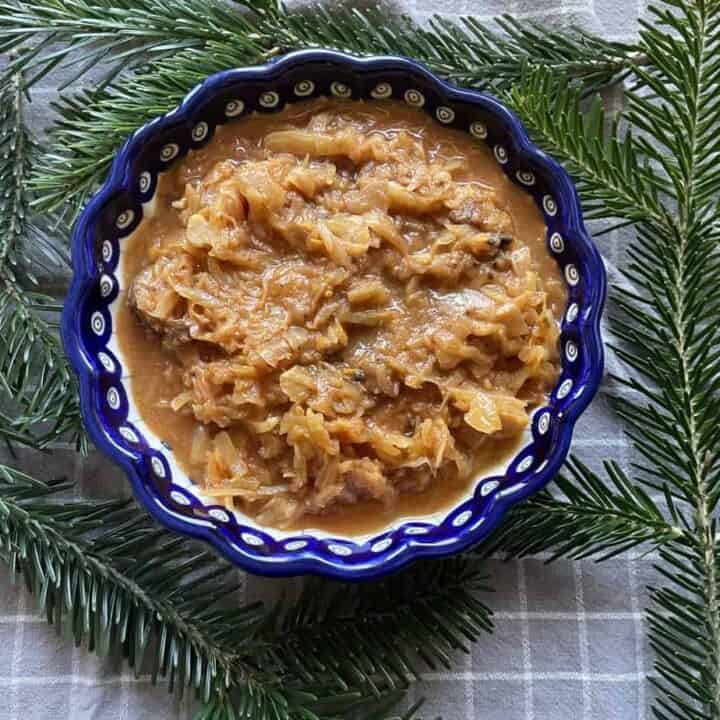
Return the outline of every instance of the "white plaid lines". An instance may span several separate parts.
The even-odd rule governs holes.
[[[472,678],[473,672],[473,654],[471,652],[466,655],[466,661],[467,669],[466,673],[468,677],[465,680],[464,687],[466,708],[467,718],[475,718],[474,687],[474,683]]]
[[[628,582],[630,594],[630,606],[634,619],[635,641],[635,658],[636,668],[639,676],[638,683],[638,720],[645,720],[646,712],[646,700],[645,663],[644,655],[645,615],[641,610],[639,594],[645,590],[638,587],[637,574],[637,561],[641,558],[647,562],[647,554],[643,555],[635,551],[630,551],[626,553],[627,560]],[[628,467],[631,462],[627,449],[621,449],[620,461],[623,467]],[[661,493],[651,493],[651,499],[664,506],[666,497]],[[642,11],[637,14],[642,17]]]
[[[22,623],[27,624],[33,623],[40,624],[46,624],[47,622],[46,618],[36,613],[32,614],[20,613],[16,613],[5,615],[0,615],[0,624],[18,624]],[[22,589],[20,594],[24,594],[24,589]]]
[[[534,720],[533,676],[532,671],[532,659],[528,613],[527,583],[526,582],[524,562],[518,560],[517,564],[518,580],[518,591],[521,610],[521,626],[524,676],[525,702],[525,708],[526,720]]]
[[[645,720],[645,708],[646,704],[645,689],[646,685],[645,681],[644,642],[645,631],[644,622],[644,613],[639,611],[640,604],[638,595],[637,570],[636,564],[638,557],[634,552],[627,553],[631,605],[635,628],[635,656],[638,678],[638,720]]]
[[[0,677],[0,687],[47,686],[54,686],[70,684],[85,687],[96,687],[108,685],[151,685],[150,675],[137,678],[130,674],[126,676],[120,674],[112,676],[101,677],[96,675],[82,676],[71,673],[48,676],[34,676]]]
[[[533,672],[476,672],[471,673],[465,672],[434,672],[422,674],[423,682],[433,682],[464,681],[469,679],[475,681],[488,681],[497,680],[511,682],[526,683],[534,681],[586,681],[590,683],[605,683],[616,684],[635,683],[651,678],[660,677],[655,673],[587,673],[572,671]]]
[[[582,565],[580,561],[573,563],[573,576],[575,588],[577,612],[579,647],[580,664],[583,677],[582,682],[582,694],[583,720],[588,720],[591,709],[591,701],[589,685],[587,679],[590,674],[589,648],[587,624],[584,599],[583,578]]]
[[[577,620],[578,616],[577,612],[561,611],[529,611],[525,613],[521,612],[505,611],[494,611],[492,616],[496,619],[515,620],[519,620],[527,618],[529,620]],[[615,612],[589,611],[586,610],[584,614],[586,620],[642,620],[645,614],[640,610],[629,612],[619,611]]]
[[[129,713],[130,700],[131,698],[130,686],[135,678],[130,669],[126,665],[120,675],[120,709],[119,720],[133,720]]]
[[[79,716],[79,711],[78,684],[73,681],[69,690],[68,707],[68,714],[69,718],[73,718]],[[83,648],[73,647],[71,664],[73,678],[80,677],[81,653],[86,652]]]
[[[17,670],[21,665],[23,652],[28,649],[23,647],[24,624],[20,623],[15,628],[15,632],[12,651],[11,663],[11,690],[9,700],[10,720],[17,720],[23,714],[18,706],[18,695],[16,690],[16,686],[12,681],[19,679],[14,677]],[[17,606],[17,615],[23,615],[26,608],[27,597],[25,592],[21,591],[18,595]]]
[[[634,683],[659,676],[655,672],[643,673],[638,672],[622,673],[586,673],[575,671],[530,672],[488,672],[474,671],[442,672],[433,672],[423,673],[422,678],[424,682],[470,681],[482,681],[497,680],[524,683],[530,679],[538,681],[556,680],[581,681],[585,679],[591,683]],[[130,673],[125,676],[121,674],[104,676],[75,674],[74,673],[45,676],[34,676],[0,677],[0,687],[62,685],[70,683],[82,687],[96,687],[110,685],[151,685],[151,678],[147,675],[136,677]],[[165,691],[161,686],[160,691]]]

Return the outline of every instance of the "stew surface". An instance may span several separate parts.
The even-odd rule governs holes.
[[[365,102],[323,99],[295,105],[270,115],[253,115],[221,127],[204,149],[194,151],[163,175],[156,195],[123,251],[124,300],[118,316],[118,338],[129,372],[134,403],[150,428],[171,446],[177,461],[207,493],[273,527],[316,527],[346,534],[372,532],[399,516],[429,514],[453,503],[478,473],[507,457],[516,447],[533,408],[543,401],[559,375],[558,321],[567,296],[557,265],[546,250],[544,221],[532,198],[506,177],[487,148],[468,135],[439,125],[421,111],[393,101]]]

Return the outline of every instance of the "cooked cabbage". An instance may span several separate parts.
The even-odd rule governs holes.
[[[255,514],[260,522],[287,527],[306,513],[319,513],[366,497],[391,505],[400,494],[473,473],[490,443],[519,434],[528,423],[528,410],[541,401],[558,374],[558,326],[548,288],[557,296],[559,281],[539,273],[529,248],[519,240],[501,190],[488,188],[460,152],[445,152],[431,134],[393,127],[392,117],[336,115],[329,109],[296,116],[295,124],[266,134],[261,146],[236,139],[234,157],[206,163],[202,178],[176,171],[182,195],[165,209],[179,231],[159,234],[130,290],[129,301],[141,321],[159,336],[178,364],[181,390],[169,403],[173,411],[194,419],[190,458],[209,494]]]

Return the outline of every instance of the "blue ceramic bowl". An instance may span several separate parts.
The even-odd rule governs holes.
[[[63,313],[62,331],[65,348],[79,378],[82,409],[87,428],[98,447],[125,469],[139,501],[161,523],[177,532],[206,540],[231,561],[250,571],[270,575],[319,574],[349,580],[373,578],[395,570],[416,558],[449,555],[487,537],[509,508],[543,487],[555,475],[567,455],[574,424],[598,388],[604,363],[599,326],[607,281],[602,260],[584,228],[577,194],[567,171],[532,144],[518,119],[491,95],[452,87],[412,60],[397,57],[355,58],[331,51],[295,52],[264,66],[225,71],[212,76],[189,93],[178,108],[138,129],[118,152],[106,182],[85,209],[75,227],[72,251],[74,275]],[[371,538],[332,537],[319,531],[283,532],[257,526],[251,519],[212,503],[178,468],[169,450],[144,426],[132,403],[122,357],[113,332],[114,314],[122,299],[118,269],[124,241],[143,218],[143,205],[153,198],[159,175],[189,151],[210,142],[216,127],[250,113],[272,113],[285,105],[321,95],[360,98],[394,98],[423,109],[443,125],[463,130],[489,146],[507,175],[532,195],[545,217],[548,251],[556,258],[567,284],[568,299],[561,330],[562,374],[546,405],[535,412],[522,450],[499,473],[478,479],[464,500],[445,512],[430,517],[399,520]]]

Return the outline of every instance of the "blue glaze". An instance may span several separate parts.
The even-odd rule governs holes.
[[[598,389],[603,368],[600,320],[606,289],[606,273],[598,252],[584,228],[578,196],[568,173],[554,160],[532,144],[519,120],[491,95],[457,88],[439,79],[417,62],[397,57],[356,58],[331,51],[313,50],[291,53],[266,65],[217,73],[195,88],[178,108],[134,132],[117,154],[106,182],[88,204],[74,228],[72,251],[74,275],[62,316],[62,335],[66,352],[79,377],[81,405],[88,432],[98,447],[125,469],[139,501],[161,523],[180,533],[208,541],[231,561],[251,572],[276,576],[312,573],[347,580],[371,579],[396,570],[414,559],[452,554],[487,537],[508,509],[544,487],[560,468],[567,454],[574,425]],[[545,216],[549,252],[556,258],[567,284],[568,302],[561,328],[562,374],[546,406],[534,413],[531,443],[520,451],[503,476],[481,479],[472,497],[448,511],[441,523],[408,521],[364,541],[341,538],[316,537],[306,531],[278,539],[250,521],[244,524],[222,506],[205,504],[194,492],[173,483],[168,449],[153,439],[147,439],[133,423],[132,401],[123,382],[122,358],[106,346],[112,334],[111,304],[118,301],[117,271],[123,241],[143,218],[142,204],[153,198],[159,174],[189,150],[207,144],[218,125],[251,112],[273,112],[292,102],[332,93],[338,97],[399,99],[430,113],[438,123],[469,132],[490,147],[509,178],[532,195]]]

